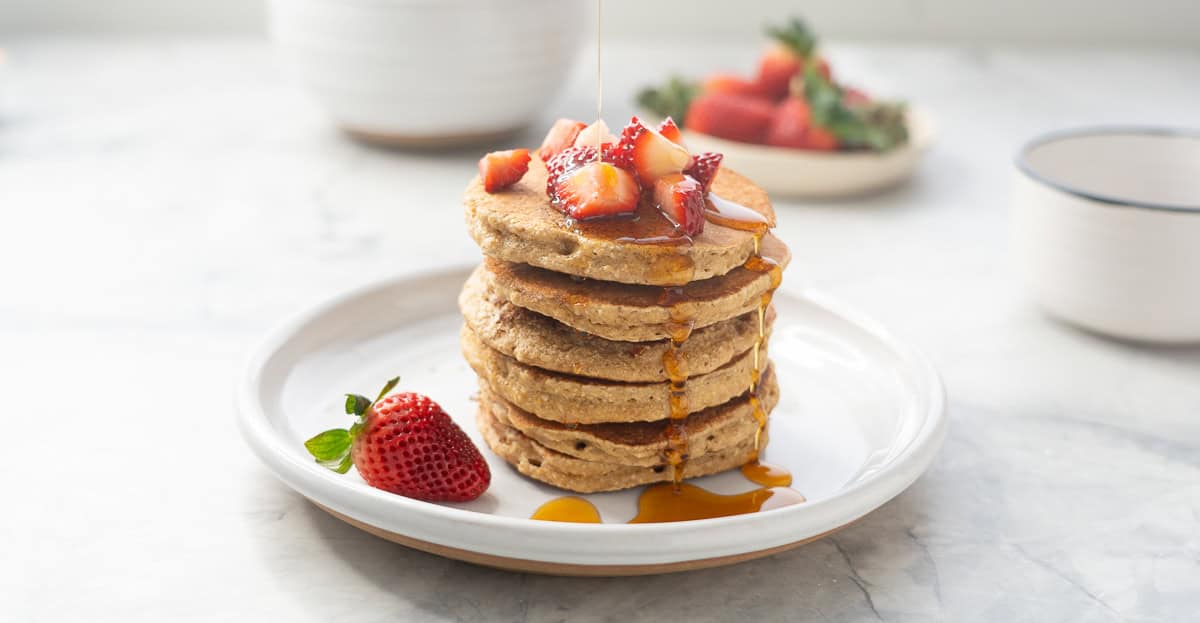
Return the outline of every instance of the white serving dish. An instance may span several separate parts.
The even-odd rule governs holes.
[[[830,152],[757,145],[727,140],[696,132],[684,131],[684,140],[692,152],[713,151],[725,154],[724,164],[746,176],[773,195],[790,197],[831,198],[865,194],[898,184],[913,174],[935,137],[934,125],[928,114],[918,109],[911,109],[908,114],[909,140],[903,145],[884,153],[862,151]]]
[[[562,87],[581,45],[591,40],[586,2],[549,0],[269,0],[269,30],[286,63],[340,127],[364,139],[401,144],[448,144],[479,141],[505,133],[531,122]]]
[[[1013,200],[1014,242],[1023,277],[1032,296],[1053,315],[1090,330],[1121,338],[1157,342],[1200,342],[1200,133],[1168,129],[1111,127],[1074,130],[1050,134],[1033,140],[1019,152]]]
[[[777,293],[778,315],[769,348],[782,386],[781,401],[771,417],[771,440],[764,459],[789,469],[808,503],[753,514],[707,520],[657,524],[624,524],[635,514],[637,490],[585,496],[600,509],[605,524],[568,524],[528,519],[541,504],[565,493],[521,476],[485,447],[475,429],[474,376],[460,354],[457,335],[462,322],[455,299],[469,272],[465,269],[394,279],[346,294],[305,312],[269,335],[252,355],[236,392],[240,427],[250,447],[283,482],[341,518],[382,537],[442,555],[505,568],[575,575],[623,575],[680,570],[737,562],[795,546],[845,526],[899,494],[929,466],[942,442],[947,424],[942,385],[930,363],[871,322],[818,295]],[[402,376],[400,389],[422,392],[437,400],[483,450],[494,476],[488,493],[469,504],[439,505],[401,497],[368,487],[354,472],[340,476],[314,463],[301,444],[317,431],[346,423],[340,408],[345,392],[374,390],[381,380],[397,374]],[[737,470],[691,482],[722,494],[755,488]]]

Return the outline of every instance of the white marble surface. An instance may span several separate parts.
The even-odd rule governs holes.
[[[924,348],[942,369],[949,391],[953,428],[939,461],[909,491],[850,529],[799,550],[735,567],[651,578],[582,580],[518,575],[452,562],[383,542],[329,518],[275,481],[246,450],[233,427],[230,390],[245,350],[279,317],[337,290],[389,274],[471,261],[477,253],[462,228],[457,201],[478,151],[407,155],[362,147],[340,137],[301,93],[283,82],[267,46],[255,40],[142,40],[27,39],[7,42],[11,65],[0,79],[0,381],[6,418],[0,546],[0,619],[16,621],[299,621],[586,620],[1183,621],[1200,619],[1200,350],[1120,344],[1057,325],[1029,306],[1010,279],[1005,234],[1011,156],[1024,137],[1056,126],[1106,122],[1200,123],[1200,56],[1193,52],[1080,51],[833,47],[838,68],[886,91],[906,93],[936,113],[943,135],[917,180],[895,192],[853,202],[779,203],[780,231],[796,252],[787,287],[813,284],[849,301]],[[612,48],[607,59],[612,119],[628,113],[632,87],[672,67],[749,64],[754,48],[681,47]],[[589,77],[581,73],[569,97],[548,104],[546,116],[590,114]]]

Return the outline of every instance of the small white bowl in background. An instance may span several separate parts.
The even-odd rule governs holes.
[[[1167,129],[1114,127],[1064,131],[1036,138],[1018,153],[1013,209],[1014,244],[1023,277],[1033,297],[1053,315],[1087,329],[1125,339],[1172,343],[1200,342],[1200,132]]]
[[[883,153],[864,151],[819,151],[750,144],[722,139],[705,134],[684,130],[684,141],[693,152],[712,151],[724,153],[724,164],[748,177],[772,195],[811,198],[832,198],[867,194],[895,185],[912,175],[934,138],[935,130],[927,113],[911,108],[908,115],[909,139],[905,144]]]
[[[269,30],[289,68],[341,128],[362,139],[400,145],[443,145],[479,142],[508,133],[534,120],[562,87],[582,45],[591,40],[586,2],[551,0],[269,0]]]

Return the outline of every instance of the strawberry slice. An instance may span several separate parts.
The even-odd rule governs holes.
[[[563,118],[556,121],[546,136],[538,152],[539,157],[544,161],[548,161],[552,157],[564,149],[571,147],[582,130],[587,127],[584,123],[569,119]]]
[[[692,167],[686,170],[685,174],[697,180],[702,186],[704,193],[708,193],[711,189],[712,183],[716,176],[723,159],[723,154],[714,152],[704,152],[695,157],[695,161]]]
[[[592,161],[562,174],[555,180],[551,193],[552,203],[561,211],[578,220],[583,220],[621,215],[636,211],[640,195],[640,188],[636,179],[631,173],[610,163]]]
[[[705,192],[702,184],[691,176],[676,173],[663,176],[657,179],[654,186],[654,197],[661,211],[684,233],[690,236],[694,236],[702,232],[704,226]]]
[[[727,94],[704,94],[694,99],[689,106],[684,124],[689,130],[737,141],[749,143],[763,143],[775,110],[772,102],[761,98]]]
[[[682,138],[681,130],[671,117],[667,116],[660,124],[657,131],[666,138],[677,145],[684,146]]]
[[[613,144],[617,142],[617,138],[610,130],[603,120],[599,120],[580,131],[573,144],[576,147],[596,147],[600,145]]]
[[[673,142],[658,131],[648,128],[635,116],[624,130],[616,148],[615,161],[618,165],[635,171],[643,184],[650,185],[661,176],[681,172],[692,164],[692,159],[686,148]]]
[[[516,149],[512,150],[491,152],[479,160],[478,166],[485,190],[490,193],[495,193],[514,184],[522,178],[527,171],[531,157],[528,149]]]
[[[801,148],[806,147],[806,140],[805,135],[811,125],[811,112],[808,103],[799,97],[790,96],[777,106],[766,136],[767,144],[780,147]]]
[[[758,97],[767,97],[767,93],[756,81],[752,81],[733,74],[715,74],[708,77],[702,82],[701,89],[703,93],[722,93]]]

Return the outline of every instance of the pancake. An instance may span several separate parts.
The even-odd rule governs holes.
[[[534,156],[527,173],[516,185],[497,193],[486,193],[478,176],[468,185],[463,200],[468,231],[486,255],[510,262],[529,264],[564,273],[606,281],[654,285],[679,285],[724,274],[744,263],[753,253],[753,237],[751,233],[708,223],[691,245],[638,243],[619,240],[630,237],[644,241],[669,236],[675,228],[652,206],[643,206],[635,223],[629,219],[597,221],[570,224],[564,215],[551,206],[546,194],[546,170],[541,160]],[[773,224],[776,218],[767,193],[746,178],[722,167],[713,183],[714,194],[757,211]]]
[[[478,339],[488,346],[522,363],[553,371],[610,380],[632,382],[666,381],[669,377],[663,365],[663,357],[669,346],[666,340],[647,342],[628,342],[608,340],[579,331],[550,318],[515,305],[486,290],[484,280],[477,270],[466,283],[459,299],[459,305],[468,325]],[[687,374],[698,375],[711,372],[753,347],[758,337],[757,311],[695,330],[680,348],[680,360],[686,362]],[[773,307],[768,310],[766,325],[769,333],[775,316]]]
[[[653,466],[637,466],[587,461],[552,450],[523,435],[520,431],[491,417],[486,404],[481,403],[476,425],[492,450],[524,475],[562,489],[583,493],[619,490],[641,485],[670,481],[673,477],[672,471],[665,463]],[[686,463],[683,472],[683,478],[695,478],[739,467],[753,459],[755,453],[753,437],[736,445],[717,452],[709,453]],[[767,441],[765,433],[761,441],[764,445]]]
[[[696,329],[758,310],[763,295],[772,290],[771,274],[739,267],[722,276],[710,278],[667,290],[662,287],[628,284],[577,278],[526,264],[515,264],[487,257],[476,273],[488,291],[516,305],[555,319],[578,330],[610,340],[641,342],[668,339],[679,325],[681,318],[692,320]],[[769,235],[763,239],[763,255],[777,262],[782,270],[791,258],[787,247],[775,237]]]
[[[549,371],[523,364],[485,345],[465,324],[460,335],[463,354],[474,371],[497,393],[517,406],[542,418],[570,424],[589,424],[607,422],[651,422],[664,420],[670,417],[669,382],[631,383],[603,380]],[[724,403],[745,392],[753,372],[755,359],[752,348],[718,369],[706,374],[688,378],[686,410],[691,413]],[[761,356],[765,357],[765,344]]]
[[[479,401],[494,419],[517,430],[530,439],[549,449],[587,461],[652,467],[662,464],[667,445],[664,422],[617,423],[569,425],[542,419],[516,407],[495,393],[481,379]],[[736,446],[756,434],[758,423],[747,392],[731,401],[690,415],[683,421],[688,435],[688,452],[691,460]],[[763,409],[769,414],[779,400],[779,387],[769,367],[763,377],[758,396]]]

